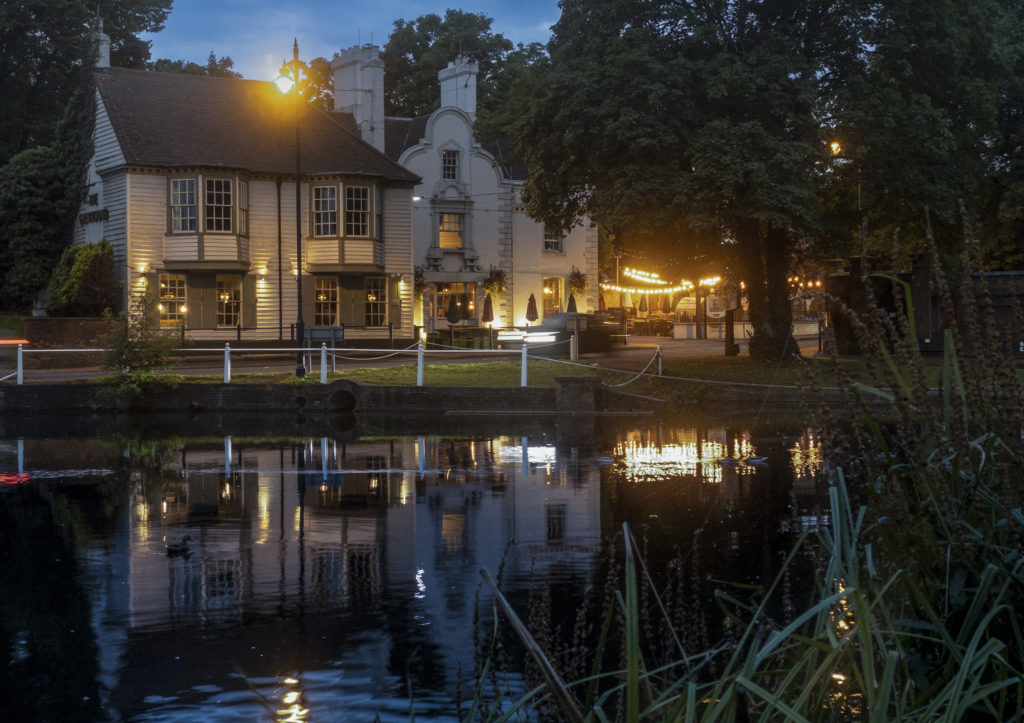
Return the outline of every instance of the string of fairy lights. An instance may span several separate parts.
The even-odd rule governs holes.
[[[682,280],[676,284],[670,286],[671,282],[662,279],[659,274],[626,267],[622,273],[626,277],[648,286],[627,286],[605,282],[600,283],[601,290],[628,294],[673,294],[692,290],[696,287],[712,288],[718,286],[722,281],[721,276],[716,276],[699,279],[696,283],[688,280]],[[820,289],[823,283],[819,280],[802,279],[795,276],[787,279],[792,286],[805,290]],[[745,283],[741,281],[739,285],[740,289],[745,289]]]

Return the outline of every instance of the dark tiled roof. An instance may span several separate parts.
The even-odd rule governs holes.
[[[395,162],[407,148],[418,143],[424,136],[429,115],[424,115],[413,119],[405,118],[385,118],[385,151],[387,156]]]
[[[294,106],[270,82],[111,68],[97,72],[97,87],[128,164],[169,168],[191,166],[219,167],[273,174],[295,173]],[[398,165],[353,134],[351,121],[306,105],[301,110],[302,173],[307,174],[365,175],[397,181],[418,182],[418,177]]]

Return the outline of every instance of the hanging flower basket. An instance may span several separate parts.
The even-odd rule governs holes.
[[[495,296],[505,291],[507,287],[505,270],[492,268],[487,277],[482,284],[483,289],[485,293],[491,296]]]
[[[426,289],[427,285],[420,266],[415,269],[414,282],[414,295],[416,299],[421,299]]]
[[[581,294],[587,290],[588,282],[586,275],[574,267],[569,276],[568,281],[569,290],[571,294]]]

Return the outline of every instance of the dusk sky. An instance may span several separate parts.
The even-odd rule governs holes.
[[[218,57],[231,56],[235,69],[249,79],[270,80],[276,77],[283,59],[290,58],[293,39],[298,38],[301,59],[308,60],[320,56],[330,59],[338,50],[358,44],[373,43],[383,47],[397,19],[411,20],[429,13],[442,15],[448,7],[483,14],[494,19],[492,31],[503,35],[514,43],[546,42],[560,14],[557,0],[468,0],[464,3],[442,4],[417,0],[380,0],[357,3],[332,0],[175,0],[164,30],[146,38],[152,40],[152,59],[166,58],[204,63],[212,50]]]

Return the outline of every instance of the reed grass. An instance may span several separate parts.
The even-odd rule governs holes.
[[[662,721],[720,721],[1024,721],[1024,488],[1019,471],[1024,455],[1024,388],[1004,340],[1024,338],[996,325],[985,283],[964,271],[955,285],[938,276],[943,305],[951,321],[937,378],[917,349],[913,301],[905,284],[889,276],[901,306],[895,318],[876,309],[853,319],[871,381],[853,379],[838,359],[827,376],[807,369],[812,389],[826,377],[844,389],[845,405],[818,404],[815,423],[824,438],[829,500],[818,529],[802,533],[772,582],[757,596],[737,595],[734,588],[721,584],[715,594],[725,621],[723,632],[711,641],[693,633],[702,623],[680,617],[687,593],[677,570],[659,590],[646,570],[633,532],[625,527],[620,538],[624,561],[611,583],[615,596],[605,605],[591,651],[593,666],[588,676],[561,676],[555,652],[537,644],[534,631],[520,621],[497,585],[491,586],[503,619],[510,622],[540,673],[535,686],[510,709],[480,720]],[[792,603],[788,583],[794,564],[810,555],[818,561],[807,601]],[[868,401],[888,400],[884,419]],[[973,305],[983,310],[977,317],[954,312]],[[656,651],[672,651],[665,660]]]

